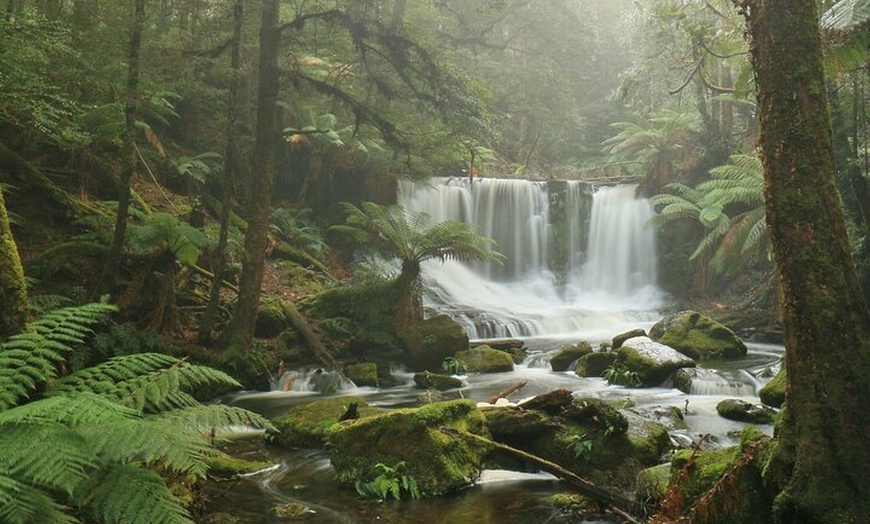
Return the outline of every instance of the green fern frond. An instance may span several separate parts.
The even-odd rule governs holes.
[[[79,522],[74,518],[65,513],[66,507],[59,504],[48,494],[40,489],[0,473],[0,521],[9,524],[30,524],[35,523],[58,524],[71,524]]]
[[[62,424],[38,423],[6,424],[2,426],[3,438],[0,442],[0,469],[4,474],[35,487],[69,493],[88,478],[89,471],[97,465],[95,458],[90,452],[87,440]]]
[[[16,407],[0,413],[0,429],[8,424],[33,423],[59,423],[72,427],[88,425],[108,426],[122,419],[137,416],[136,412],[100,396],[89,393],[77,393],[73,395],[59,395],[41,399]]]
[[[197,432],[208,432],[213,429],[234,426],[252,426],[256,428],[269,430],[274,428],[269,420],[248,410],[220,404],[202,405],[177,410],[161,415],[163,420]]]
[[[91,516],[94,521],[109,524],[187,524],[193,522],[189,513],[169,490],[160,476],[153,472],[130,465],[120,465],[111,469],[107,473],[87,496],[92,502],[90,506]]]

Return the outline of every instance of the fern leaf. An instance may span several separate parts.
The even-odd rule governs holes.
[[[87,479],[90,470],[96,467],[97,463],[90,451],[86,439],[61,424],[31,423],[22,423],[2,426],[3,438],[0,442],[0,471],[13,478],[39,488],[72,493],[76,487]]]
[[[35,523],[58,524],[71,524],[79,522],[72,517],[64,513],[65,507],[59,504],[47,493],[35,487],[19,481],[6,475],[0,474],[0,521],[9,524],[30,524]]]
[[[100,483],[94,487],[88,497],[92,500],[91,509],[94,521],[110,524],[187,524],[193,522],[188,512],[167,487],[160,476],[153,472],[129,465],[120,465],[110,470]]]

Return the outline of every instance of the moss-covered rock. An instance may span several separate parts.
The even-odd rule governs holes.
[[[662,500],[667,492],[670,478],[670,473],[671,465],[668,463],[664,463],[640,471],[637,476],[635,486],[635,491],[638,498],[642,500],[649,500],[655,502]]]
[[[339,418],[347,411],[351,404],[356,404],[360,418],[373,416],[385,412],[381,409],[369,406],[363,398],[354,396],[346,396],[323,399],[290,408],[283,414],[271,420],[277,429],[271,436],[274,443],[285,447],[318,448],[323,446],[327,430],[339,423]]]
[[[724,418],[731,420],[756,424],[772,424],[776,415],[776,410],[761,404],[755,404],[739,399],[726,399],[719,402],[716,407],[718,414]]]
[[[208,473],[210,478],[221,480],[232,479],[244,474],[248,474],[265,469],[274,465],[272,463],[263,461],[252,461],[218,452],[218,454],[208,459]]]
[[[611,350],[614,351],[618,350],[626,340],[636,337],[641,336],[647,336],[647,332],[643,329],[639,328],[630,331],[619,334],[613,337],[612,342]]]
[[[668,346],[653,341],[647,337],[634,337],[625,341],[617,353],[615,364],[622,365],[630,372],[636,373],[644,387],[657,387],[670,377],[677,369],[695,366],[695,362],[683,354]]]
[[[678,490],[683,509],[689,507],[706,496],[709,510],[704,521],[715,524],[766,524],[773,521],[771,513],[772,495],[763,482],[761,474],[770,440],[755,428],[749,427],[743,431],[740,444],[729,448],[703,451],[683,450],[674,454],[670,467],[670,488]],[[731,481],[721,482],[726,475]],[[715,486],[720,486],[714,491],[709,491]]]
[[[528,355],[528,349],[523,341],[518,339],[492,339],[485,342],[486,343],[480,342],[469,344],[472,348],[477,346],[486,345],[493,349],[496,349],[504,352],[510,355],[516,365],[523,362]]]
[[[778,408],[782,407],[785,401],[786,385],[786,370],[784,366],[778,373],[759,390],[759,396],[762,402],[766,405]]]
[[[574,369],[575,374],[582,377],[601,377],[604,372],[608,367],[612,366],[616,359],[616,353],[607,351],[596,351],[582,356],[578,361]]]
[[[649,338],[673,348],[691,358],[701,360],[727,358],[739,358],[746,355],[747,349],[742,340],[730,329],[724,325],[698,312],[689,310],[669,315],[654,325],[649,332]]]
[[[370,362],[364,362],[355,364],[347,364],[344,369],[345,376],[352,381],[357,386],[363,387],[367,386],[374,387],[379,387],[378,367],[376,363]]]
[[[435,389],[439,391],[445,391],[451,389],[459,388],[463,386],[463,382],[458,378],[446,375],[431,373],[425,370],[424,372],[415,374],[413,379],[417,388],[424,389]]]
[[[281,306],[281,301],[278,297],[264,296],[260,301],[256,320],[255,331],[255,336],[261,338],[273,338],[278,336],[289,325]]]
[[[469,371],[473,372],[486,373],[508,372],[514,370],[514,362],[510,355],[505,352],[494,349],[486,345],[482,345],[467,350],[456,352],[455,358],[463,362]]]
[[[357,482],[371,482],[377,475],[376,463],[392,467],[404,461],[407,474],[414,478],[420,491],[426,495],[442,494],[466,486],[478,477],[488,446],[462,436],[441,431],[442,426],[488,437],[485,418],[472,401],[458,400],[449,402],[431,404],[415,409],[402,409],[335,427],[329,432],[329,442],[332,453],[331,458],[338,482],[352,486]]]
[[[521,442],[533,439],[561,427],[560,423],[543,411],[522,409],[515,407],[495,407],[482,410],[493,439],[508,444]]]
[[[561,350],[551,358],[550,363],[552,371],[567,371],[575,361],[593,351],[591,345],[587,342],[583,341]]]
[[[469,341],[467,333],[461,325],[447,315],[439,315],[423,321],[417,332],[402,334],[401,343],[405,350],[404,362],[413,370],[420,371],[436,371],[441,369],[442,362],[447,358],[453,356],[460,351],[467,350],[469,346]]]

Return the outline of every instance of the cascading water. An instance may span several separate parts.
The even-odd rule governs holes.
[[[656,286],[656,258],[654,234],[645,224],[652,215],[650,203],[635,198],[633,185],[600,189],[591,197],[591,219],[589,213],[589,194],[581,182],[551,183],[520,180],[435,178],[428,183],[401,182],[398,202],[410,211],[428,213],[433,223],[449,219],[472,223],[478,233],[494,238],[498,250],[507,257],[503,266],[432,261],[423,266],[427,306],[431,311],[447,313],[465,326],[471,338],[535,337],[607,339],[617,332],[657,320],[662,297]]]

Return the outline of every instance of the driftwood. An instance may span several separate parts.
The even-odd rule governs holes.
[[[292,326],[300,335],[321,362],[331,371],[341,373],[341,367],[337,361],[329,352],[319,337],[301,313],[296,309],[295,305],[288,301],[281,301],[281,308],[285,316]]]
[[[642,503],[628,499],[601,487],[552,462],[545,459],[510,446],[502,444],[469,432],[441,426],[440,431],[448,434],[457,435],[480,442],[532,464],[544,471],[548,472],[567,482],[580,493],[594,500],[612,512],[631,524],[640,524],[644,515],[648,514],[648,508]]]
[[[486,402],[490,404],[494,404],[501,398],[506,398],[522,389],[527,385],[527,381],[521,381],[490,397]]]

